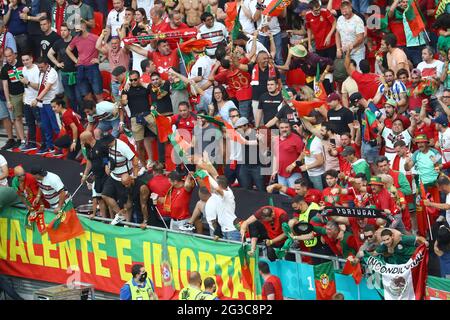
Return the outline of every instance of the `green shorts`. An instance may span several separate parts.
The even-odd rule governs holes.
[[[21,95],[10,95],[10,99],[11,103],[13,106],[13,110],[14,116],[15,118],[24,116],[23,115],[23,94],[19,94]]]

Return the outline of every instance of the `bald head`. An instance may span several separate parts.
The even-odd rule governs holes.
[[[16,166],[14,169],[14,175],[16,176],[20,176],[25,175],[25,171],[22,166]]]
[[[91,132],[86,130],[80,134],[80,138],[81,144],[87,144],[92,145],[95,140],[92,133]]]
[[[194,286],[201,287],[202,282],[200,273],[195,271],[193,272],[191,272],[189,278],[189,284]]]

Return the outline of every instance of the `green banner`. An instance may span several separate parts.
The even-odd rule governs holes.
[[[81,217],[80,220],[86,233],[82,236],[57,244],[50,243],[47,233],[41,236],[36,229],[25,228],[26,210],[8,207],[0,212],[0,272],[10,275],[58,283],[70,282],[75,280],[94,284],[96,290],[119,294],[120,289],[131,277],[131,266],[136,263],[142,263],[147,270],[149,278],[153,281],[159,294],[163,284],[160,268],[162,259],[162,243],[164,232],[158,230],[120,227],[94,221]],[[260,286],[259,277],[255,277],[257,265],[256,258],[244,259],[238,255],[242,245],[215,241],[184,234],[169,232],[167,240],[169,257],[176,292],[188,285],[189,272],[199,271],[203,279],[210,276],[216,280],[219,299],[244,299],[249,300],[259,298]],[[56,216],[50,212],[45,212],[46,225]],[[253,279],[252,284],[241,279],[250,273]],[[240,261],[248,262],[248,269],[245,264]]]

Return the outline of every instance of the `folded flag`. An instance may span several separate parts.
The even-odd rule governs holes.
[[[163,236],[162,247],[161,270],[162,280],[163,278],[162,296],[159,298],[162,300],[168,300],[172,299],[176,291],[174,285],[172,273],[172,268],[169,257],[167,241],[168,233],[167,231],[164,231]]]
[[[154,110],[152,112],[155,117],[155,121],[157,129],[157,134],[159,141],[159,142],[164,143],[168,141],[168,136],[173,133],[171,122],[171,120],[167,117],[160,114]]]
[[[314,109],[319,107],[323,105],[325,103],[322,101],[302,101],[292,100],[292,103],[296,109],[299,117],[305,117],[309,115]]]
[[[225,126],[226,130],[226,133],[227,137],[233,141],[237,142],[241,144],[245,144],[246,142],[244,138],[235,130],[231,124],[224,120],[219,116],[214,117],[206,115],[200,115],[200,114],[196,116],[203,118],[208,122],[216,125],[217,126],[221,128],[221,127]]]
[[[385,262],[381,256],[374,257],[368,254],[363,258],[366,264],[366,273],[373,274],[373,279],[382,279],[375,284],[375,287],[381,295],[383,295],[385,300],[422,300],[425,296],[425,292],[428,269],[428,250],[424,243],[415,249],[415,251],[409,260],[404,264],[389,264]]]
[[[330,300],[336,292],[335,274],[334,271],[333,264],[330,260],[330,262],[323,263],[318,265],[314,265],[314,279],[316,291],[316,300]]]
[[[70,209],[66,208],[56,216],[54,220],[47,226],[47,232],[49,236],[51,243],[57,243],[69,240],[75,238],[84,234],[84,230],[82,226],[72,205],[67,205]]]
[[[424,18],[420,9],[415,0],[410,0],[410,2],[406,10],[405,11],[404,15],[406,19],[414,37],[417,37],[421,32],[425,30],[425,25]]]
[[[195,172],[193,176],[199,181],[199,183],[199,184],[203,184],[211,193],[211,185],[209,180],[209,176],[205,170],[200,169]],[[202,183],[200,183],[201,180]]]
[[[186,157],[189,153],[189,149],[191,148],[190,144],[181,137],[177,131],[176,131],[169,135],[168,134],[168,138],[171,143],[173,147],[173,149],[177,156],[182,160],[184,164],[188,164],[189,162],[187,158]]]
[[[248,244],[242,243],[241,247],[239,249],[238,253],[241,266],[241,277],[243,285],[244,288],[249,289],[253,289],[254,281],[250,268],[250,257],[248,256],[248,252],[250,249]],[[256,251],[254,255],[254,257],[258,257],[258,249],[256,249]],[[257,272],[254,273],[257,274]]]
[[[351,274],[354,280],[357,285],[361,282],[363,276],[362,273],[361,266],[360,262],[359,262],[355,264],[351,263],[351,261],[347,260],[342,271],[342,274],[346,275],[350,275]]]
[[[265,15],[269,16],[276,17],[281,14],[286,7],[290,5],[291,1],[292,0],[272,0],[263,11],[262,14]]]
[[[324,87],[322,82],[320,80],[321,75],[320,72],[320,67],[319,63],[317,63],[316,70],[316,75],[314,79],[314,93],[315,97],[321,100],[326,101],[327,97],[327,94]]]
[[[379,123],[376,117],[375,113],[368,109],[366,109],[365,112],[365,119],[363,120],[364,132],[364,141],[368,141],[372,140],[371,137],[376,136],[378,129],[377,130],[378,126]]]

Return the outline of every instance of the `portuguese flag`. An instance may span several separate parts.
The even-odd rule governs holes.
[[[408,7],[405,12],[405,17],[408,23],[414,37],[417,37],[421,32],[425,30],[425,25],[424,18],[415,0],[410,0],[409,6]]]
[[[167,241],[168,233],[166,230],[163,234],[162,247],[161,269],[162,281],[163,279],[162,290],[162,294],[160,298],[162,300],[171,300],[176,292],[173,281],[172,271],[172,267],[169,258]]]
[[[206,120],[206,121],[215,125],[221,128],[223,125],[226,129],[226,133],[229,139],[230,139],[241,144],[245,144],[245,139],[235,130],[231,124],[224,120],[219,116],[213,117],[211,116],[198,114],[197,116],[202,118]]]
[[[372,136],[377,134],[377,128],[379,123],[374,112],[373,113],[370,109],[366,109],[365,112],[365,119],[363,120],[364,132],[364,140],[367,141],[371,140]]]
[[[186,141],[179,135],[177,131],[176,131],[168,136],[168,138],[173,146],[174,151],[185,164],[188,164],[189,162],[186,156],[190,148],[190,144]]]
[[[233,27],[230,33],[232,41],[236,40],[238,37],[239,33],[242,29],[242,25],[241,25],[239,17],[241,8],[239,6],[239,10],[235,17]],[[229,3],[228,4],[229,6]]]
[[[296,109],[299,117],[304,117],[309,115],[314,109],[319,107],[323,105],[325,103],[322,101],[303,101],[291,100],[292,103]]]
[[[201,186],[202,185],[204,185],[211,193],[211,187],[209,179],[209,175],[207,174],[205,170],[200,169],[195,172],[193,176],[200,182],[201,180],[202,182]]]
[[[327,99],[327,95],[324,87],[322,82],[320,80],[320,67],[318,63],[317,64],[316,71],[316,75],[314,79],[314,93],[315,97],[321,100],[325,100],[324,101]]]
[[[158,134],[158,138],[161,143],[163,143],[167,142],[168,138],[169,135],[173,133],[170,119],[168,117],[161,115],[154,110],[152,112],[155,117],[155,121],[157,128]]]
[[[64,208],[62,212],[58,214],[54,220],[47,226],[47,232],[51,243],[57,243],[66,241],[75,238],[84,234],[84,230],[79,220],[71,202],[68,202],[67,208]]]
[[[263,12],[261,13],[264,15],[275,17],[281,14],[286,7],[291,3],[291,0],[272,0],[267,6]]]
[[[334,269],[331,261],[317,265],[314,265],[314,279],[316,291],[316,300],[330,300],[336,292],[336,287]]]

